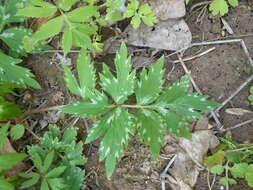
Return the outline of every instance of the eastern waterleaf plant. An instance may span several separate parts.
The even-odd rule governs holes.
[[[136,76],[136,71],[132,69],[132,65],[131,58],[128,54],[126,45],[122,43],[120,49],[116,54],[114,62],[116,70],[115,76],[106,64],[103,65],[102,73],[99,73],[99,83],[101,88],[96,89],[96,74],[94,64],[91,60],[90,56],[81,50],[77,63],[77,67],[78,79],[73,75],[69,67],[64,66],[66,85],[72,93],[83,98],[83,101],[74,102],[70,105],[66,105],[58,108],[63,112],[79,117],[97,118],[97,120],[88,132],[88,136],[85,143],[90,143],[102,136],[99,149],[100,156],[99,157],[100,161],[105,160],[106,172],[108,177],[110,178],[115,168],[117,161],[124,155],[124,149],[127,145],[130,138],[137,132],[139,136],[150,148],[154,159],[159,156],[160,149],[164,142],[164,138],[165,134],[172,134],[181,137],[191,138],[188,120],[199,120],[203,116],[198,111],[210,111],[219,105],[217,102],[207,100],[208,96],[201,96],[195,93],[188,93],[189,85],[189,75],[185,75],[179,80],[169,86],[164,86],[164,57],[162,57],[154,64],[147,69],[143,69],[140,73],[139,77]],[[132,105],[126,105],[125,103],[133,94],[136,99],[136,104]],[[135,109],[134,114],[128,110]]]

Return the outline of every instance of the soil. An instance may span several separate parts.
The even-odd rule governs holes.
[[[86,186],[85,190],[156,190],[160,189],[160,174],[169,161],[170,157],[166,149],[162,149],[161,156],[158,160],[152,160],[151,155],[147,147],[137,138],[133,138],[130,142],[123,158],[118,164],[117,168],[110,181],[105,177],[104,164],[98,161],[98,154],[99,140],[85,147],[85,153],[88,158],[85,168],[87,173]],[[230,44],[195,47],[185,52],[185,56],[192,56],[198,52],[216,46],[215,50],[197,59],[187,62],[187,67],[191,70],[193,78],[204,94],[208,95],[213,99],[219,102],[223,101],[228,97],[246,80],[249,75],[244,70],[251,66],[247,63],[247,59],[239,44]],[[21,104],[29,108],[35,108],[42,104],[43,107],[64,104],[75,98],[69,94],[64,84],[61,67],[59,65],[59,60],[55,60],[54,54],[43,54],[30,57],[27,62],[28,67],[32,69],[43,88],[42,90],[27,90],[23,92]],[[200,23],[195,23],[200,11],[196,11],[186,16],[186,20],[191,30],[193,37],[193,42],[198,42],[212,40],[229,39],[233,37],[237,39],[240,38],[244,39],[247,47],[251,55],[253,55],[253,2],[249,1],[241,4],[238,8],[231,10],[229,15],[224,17],[234,31],[232,36],[225,32],[225,37],[222,37],[222,30],[220,20],[211,17],[207,10]],[[246,120],[252,118],[252,114],[237,116],[225,113],[226,108],[237,107],[235,108],[252,109],[247,99],[249,92],[249,87],[246,87],[219,112],[219,118],[224,128],[231,127]],[[72,122],[71,118],[65,117],[54,111],[53,115],[48,115],[38,114],[30,118],[29,122],[33,124],[33,130],[42,132],[47,123],[60,123],[63,127],[68,125]],[[232,136],[236,141],[243,142],[248,141],[253,142],[253,130],[252,123],[248,125],[232,131]],[[206,172],[201,172],[194,190],[208,190],[206,178]],[[171,81],[176,80],[184,74],[183,70],[179,64],[176,64],[174,69],[167,78]],[[243,181],[239,185],[231,187],[230,190],[247,189]],[[76,124],[82,128],[82,131],[86,131],[83,119]],[[214,189],[223,189],[217,183]],[[214,121],[211,118],[210,122],[215,125]],[[33,123],[37,118],[39,122]],[[73,55],[72,60],[75,60],[75,55]],[[172,68],[169,64],[167,68]],[[42,127],[43,121],[45,126]]]

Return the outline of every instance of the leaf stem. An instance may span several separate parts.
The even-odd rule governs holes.
[[[145,109],[146,108],[147,109],[154,108],[154,106],[147,105],[149,106],[141,105],[128,105],[122,104],[124,105],[119,105],[119,106],[127,108],[141,109]]]

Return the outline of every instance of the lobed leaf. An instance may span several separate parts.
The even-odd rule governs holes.
[[[227,0],[212,0],[210,6],[209,5],[209,9],[215,17],[216,15],[220,14],[222,16],[224,16],[227,12],[228,14],[228,5],[226,1]]]
[[[116,164],[116,163],[121,157],[123,155],[124,149],[128,142],[130,134],[134,133],[134,128],[133,117],[126,109],[119,107],[112,112],[110,116],[106,118],[106,122],[104,126],[101,125],[99,126],[105,129],[101,129],[103,133],[100,132],[100,135],[104,135],[103,139],[100,144],[99,151],[100,155],[99,156],[99,160],[101,161],[105,159],[106,173],[108,178],[109,177],[110,178],[115,168]],[[93,133],[97,133],[95,130]]]
[[[19,63],[23,61],[19,59],[15,59],[5,54],[0,51],[0,60],[1,58],[0,67],[0,80],[3,81],[18,84],[16,85],[30,86],[36,88],[40,88],[40,85],[33,79],[31,78],[34,76],[28,69],[21,67],[17,65]]]
[[[24,173],[18,174],[22,177],[27,178],[32,178],[22,183],[20,188],[23,189],[25,189],[34,185],[37,184],[40,178],[40,175],[34,172],[29,172],[31,173]]]
[[[131,67],[132,67],[131,63],[131,59],[127,54],[127,48],[126,46],[123,42],[121,45],[120,51],[116,53],[116,56],[114,62],[116,69],[117,77],[115,78],[112,74],[109,69],[106,65],[104,65],[102,74],[100,74],[101,85],[104,90],[109,94],[111,95],[113,99],[117,104],[121,104],[125,102],[130,95],[134,92],[135,75],[135,71],[131,71]]]
[[[143,109],[138,111],[136,115],[137,119],[137,128],[139,132],[140,137],[144,142],[146,144],[150,146],[150,149],[152,153],[152,157],[156,159],[159,155],[161,146],[164,142],[165,127],[163,118],[156,112],[151,110]]]
[[[113,108],[113,105],[109,104],[108,99],[104,94],[97,92],[96,94],[95,92],[93,98],[91,98],[91,102],[77,102],[71,105],[63,106],[58,109],[62,111],[62,112],[75,115],[78,116],[87,117],[91,118],[96,117],[108,111]]]
[[[75,9],[67,14],[67,16],[70,21],[74,23],[77,22],[86,22],[90,21],[90,18],[94,16],[99,16],[98,10],[99,8],[98,6],[88,5],[84,6],[83,6]]]
[[[163,70],[164,61],[164,57],[161,57],[157,62],[156,64],[152,65],[148,72],[146,71],[148,70],[143,69],[140,75],[140,79],[137,83],[137,87],[136,87],[135,91],[137,102],[137,104],[143,105],[152,103],[159,95],[162,89],[163,82],[164,68]]]

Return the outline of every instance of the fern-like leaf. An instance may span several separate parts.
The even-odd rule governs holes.
[[[135,91],[138,104],[143,105],[151,103],[158,97],[162,89],[164,70],[163,71],[164,59],[162,56],[157,62],[156,64],[152,65],[148,72],[147,71],[146,69],[143,69],[140,75],[140,81],[137,82],[137,86]]]
[[[103,69],[103,73],[100,75],[101,83],[102,88],[109,94],[111,95],[113,99],[117,104],[121,104],[125,101],[127,100],[128,96],[132,94],[134,92],[135,72],[135,71],[130,72],[132,67],[131,62],[131,57],[128,57],[128,54],[126,46],[124,43],[122,43],[119,52],[117,52],[114,63],[116,68],[117,77],[115,78],[107,66],[104,65]]]

